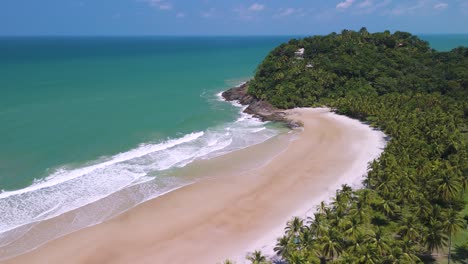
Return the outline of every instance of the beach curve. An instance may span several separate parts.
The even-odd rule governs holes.
[[[259,248],[268,251],[273,247],[275,238],[284,226],[285,221],[298,214],[304,214],[321,201],[330,197],[341,184],[349,184],[355,187],[360,187],[360,183],[367,170],[367,164],[380,155],[385,145],[384,134],[352,119],[332,113],[327,109],[316,109],[305,108],[286,111],[289,118],[299,121],[304,124],[303,130],[286,148],[269,162],[259,168],[254,168],[232,176],[223,175],[222,167],[218,170],[219,175],[176,190],[142,204],[111,220],[82,230],[52,241],[33,251],[2,263],[207,263],[216,263],[228,258],[241,262],[247,252]],[[263,143],[253,147],[262,149]],[[244,150],[245,155],[249,155],[249,150]]]

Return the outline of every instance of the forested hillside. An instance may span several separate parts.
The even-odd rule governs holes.
[[[452,261],[464,258],[468,244],[450,245],[453,236],[466,229],[468,216],[461,213],[465,206],[464,199],[468,185],[468,163],[467,148],[463,132],[466,128],[468,117],[468,48],[461,47],[448,52],[438,52],[430,48],[429,44],[406,32],[387,32],[371,34],[364,28],[357,32],[345,30],[340,33],[289,41],[272,51],[258,68],[255,77],[250,84],[248,93],[260,99],[265,100],[280,108],[305,107],[317,105],[327,105],[339,113],[362,120],[384,131],[390,139],[380,159],[369,165],[369,173],[364,183],[367,188],[360,190],[351,190],[347,185],[338,191],[331,204],[322,204],[313,218],[307,219],[294,218],[288,223],[283,237],[279,238],[275,252],[289,263],[415,263],[449,257],[438,253],[443,249],[456,248],[456,252],[451,251]],[[300,48],[304,48],[304,55],[296,53]]]
[[[323,99],[338,98],[347,95],[380,95],[393,92],[403,93],[426,92],[436,92],[453,97],[466,98],[468,94],[468,48],[464,47],[457,48],[450,52],[439,52],[432,50],[426,42],[406,32],[396,32],[392,34],[388,32],[370,34],[364,28],[357,32],[345,30],[340,34],[333,33],[326,36],[317,36],[291,41],[276,48],[268,55],[258,68],[254,79],[250,84],[249,92],[261,99],[268,99],[273,105],[283,108],[291,108],[297,106],[307,106]],[[305,49],[303,58],[297,58],[294,54],[300,47]]]

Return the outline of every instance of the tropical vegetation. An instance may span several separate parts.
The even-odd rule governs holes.
[[[449,248],[448,261],[454,261],[461,257],[457,252],[467,252],[468,242],[452,245],[452,239],[459,231],[466,230],[468,216],[461,213],[465,207],[468,183],[468,152],[463,132],[468,126],[468,48],[460,47],[448,52],[439,52],[431,49],[428,43],[407,32],[394,32],[370,33],[364,28],[357,32],[348,30],[324,36],[315,36],[298,40],[294,39],[274,49],[258,67],[254,79],[250,82],[248,92],[256,98],[267,101],[280,108],[305,107],[327,105],[338,113],[361,120],[385,132],[389,139],[385,149],[380,158],[369,164],[369,171],[363,183],[366,188],[354,190],[344,184],[329,204],[321,203],[313,217],[306,219],[294,218],[287,223],[284,236],[279,238],[274,251],[287,263],[411,263],[430,262],[444,248]],[[248,257],[254,263],[263,263],[267,260],[257,251]],[[300,48],[304,48],[304,54],[296,53]]]

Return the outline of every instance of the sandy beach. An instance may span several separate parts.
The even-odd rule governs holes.
[[[324,108],[287,110],[289,118],[303,122],[304,128],[294,134],[294,140],[287,139],[282,149],[272,154],[268,145],[261,144],[239,152],[226,155],[220,158],[227,162],[236,155],[243,155],[245,159],[252,155],[268,154],[268,161],[256,166],[240,169],[234,166],[224,172],[223,165],[213,170],[216,175],[176,190],[142,204],[104,223],[84,229],[49,242],[35,250],[0,263],[179,263],[217,263],[229,258],[242,263],[247,252],[259,249],[271,255],[276,238],[280,235],[287,220],[296,215],[301,216],[311,212],[320,201],[326,200],[344,183],[358,188],[367,168],[367,164],[381,153],[385,145],[384,134],[350,118],[337,115]]]

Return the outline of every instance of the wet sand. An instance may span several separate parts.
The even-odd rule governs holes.
[[[377,157],[384,148],[384,134],[354,120],[331,113],[326,109],[303,109],[288,110],[289,118],[301,121],[304,125],[303,131],[280,152],[262,154],[263,144],[236,154],[242,153],[244,159],[249,159],[249,155],[264,155],[269,157],[259,166],[242,167],[238,159],[234,159],[229,169],[224,170],[222,166],[213,170],[213,176],[176,190],[142,204],[104,223],[84,229],[49,242],[35,250],[1,263],[185,263],[216,263],[228,258],[241,262],[247,252],[259,248],[270,251],[287,220],[296,215],[303,215],[308,210],[315,207],[320,201],[329,197],[344,183],[358,186],[367,168],[367,163]],[[233,157],[226,154],[222,159]]]

